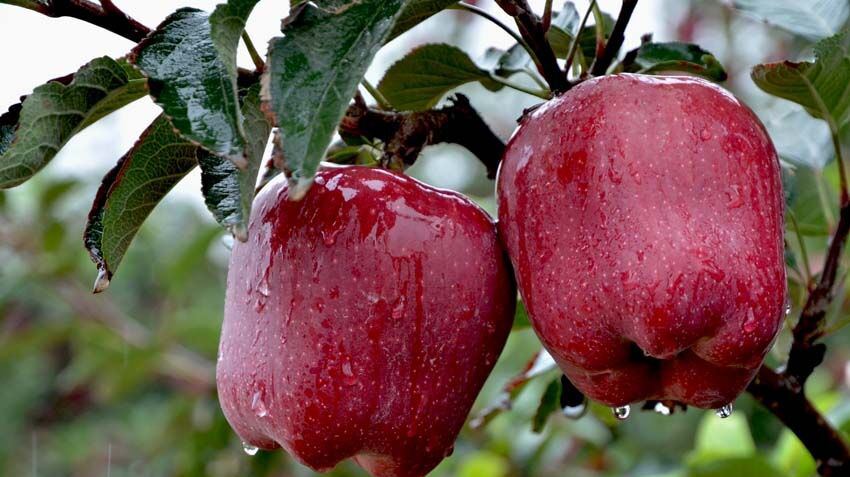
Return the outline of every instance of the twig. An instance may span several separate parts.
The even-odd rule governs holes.
[[[489,127],[472,107],[465,95],[459,94],[452,99],[452,104],[444,108],[418,112],[389,112],[366,107],[362,102],[356,101],[350,106],[347,113],[340,126],[340,130],[349,134],[379,139],[385,143],[384,161],[392,163],[398,162],[408,165],[413,164],[425,146],[441,143],[454,143],[465,147],[476,156],[485,166],[491,179],[495,177],[505,146],[501,139],[492,132]]]
[[[247,31],[243,31],[241,37],[245,45],[254,64],[257,71],[264,71],[265,67],[265,64],[261,56],[257,50]]]
[[[565,72],[565,76],[568,76],[572,67],[578,49],[581,30],[583,30],[591,13],[594,9],[596,5],[596,0],[592,0],[579,26],[572,43],[570,50],[566,59]]]
[[[87,0],[49,0],[39,4],[35,10],[47,16],[56,18],[66,16],[78,19],[100,27],[117,34],[129,40],[137,43],[150,33],[150,29],[127,15],[109,0],[102,0],[100,5]]]
[[[482,8],[462,2],[460,2],[447,8],[451,9],[465,11],[475,14],[484,18],[493,23],[511,36],[520,45],[525,49],[537,65],[539,61],[533,48],[517,33],[494,16]]]
[[[548,41],[542,20],[533,12],[526,0],[496,0],[497,4],[509,15],[514,18],[522,37],[534,52],[536,58],[535,62],[538,70],[547,82],[551,90],[556,94],[568,90],[570,86],[563,72],[558,64],[557,59],[551,46]]]
[[[622,6],[614,27],[605,47],[603,54],[595,59],[590,73],[594,76],[604,75],[613,61],[616,57],[623,44],[625,30],[631,18],[633,12],[639,0],[623,0]]]
[[[777,373],[763,366],[757,376],[748,388],[749,392],[788,427],[804,444],[816,461],[819,474],[824,477],[836,477],[850,475],[850,450],[837,430],[827,422],[819,412],[815,409],[797,384],[792,382],[782,373]]]

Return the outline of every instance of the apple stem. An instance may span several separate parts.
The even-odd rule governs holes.
[[[591,67],[591,74],[594,76],[600,76],[605,74],[620,50],[624,40],[624,33],[634,10],[639,0],[623,0],[620,12],[602,55],[598,56]]]

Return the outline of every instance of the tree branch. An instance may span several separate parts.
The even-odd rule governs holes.
[[[353,135],[379,139],[385,143],[384,162],[399,162],[406,165],[413,164],[425,146],[441,143],[454,143],[463,146],[478,157],[485,166],[491,179],[495,177],[505,146],[501,139],[495,135],[471,105],[465,95],[458,94],[451,100],[452,104],[443,108],[426,111],[404,113],[383,111],[368,107],[360,101],[355,101],[350,107],[340,126],[341,131]]]
[[[777,373],[763,366],[754,380],[748,387],[749,392],[788,427],[803,443],[816,461],[818,473],[824,477],[836,477],[850,475],[850,450],[837,430],[828,423],[809,401],[798,384],[792,381],[783,373]]]
[[[56,18],[65,16],[75,18],[100,27],[117,34],[133,42],[137,43],[150,33],[150,29],[127,15],[110,0],[102,0],[100,5],[94,3],[87,0],[49,0],[38,6],[35,10],[47,16]]]
[[[521,35],[529,46],[536,54],[536,66],[548,84],[553,93],[560,93],[569,89],[570,85],[559,65],[553,50],[547,39],[543,22],[532,10],[526,0],[496,0],[497,4],[509,15],[514,18]]]
[[[623,0],[622,6],[614,27],[603,52],[595,61],[591,69],[591,74],[594,76],[604,75],[619,52],[622,46],[624,39],[624,32],[631,18],[633,12],[639,0]]]

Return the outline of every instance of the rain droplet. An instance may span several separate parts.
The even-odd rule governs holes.
[[[659,401],[659,402],[656,403],[654,407],[654,411],[662,415],[667,416],[671,414],[671,409],[663,403]]]
[[[350,362],[347,361],[342,365],[343,381],[346,385],[353,385],[357,383],[357,380],[353,372]]]
[[[562,412],[564,416],[573,419],[577,419],[583,416],[587,409],[586,401],[578,405],[574,406],[566,406],[562,408]]]
[[[792,305],[789,299],[789,301],[786,302],[784,311],[786,316],[790,315],[792,311]]]
[[[104,292],[110,285],[110,275],[105,267],[98,268],[98,273],[94,284],[93,291],[96,294]]]
[[[260,418],[266,417],[268,414],[268,410],[262,398],[262,392],[258,391],[254,393],[252,401],[252,409],[256,416]]]
[[[731,416],[733,411],[733,406],[730,402],[729,404],[725,405],[720,408],[718,408],[715,412],[716,415],[721,418],[727,418]]]
[[[626,405],[612,408],[613,413],[615,417],[619,420],[624,420],[628,418],[630,414],[630,405]]]
[[[708,128],[703,128],[700,133],[700,138],[704,141],[706,141],[712,138],[712,134],[709,130]]]
[[[751,307],[748,310],[746,319],[743,324],[743,330],[748,333],[754,332],[757,327],[758,323]]]
[[[269,287],[268,278],[267,274],[266,274],[258,285],[257,290],[262,296],[267,297],[268,297],[270,292]]]
[[[234,244],[234,239],[233,235],[223,235],[221,239],[221,241],[224,246],[228,251],[232,251]]]
[[[243,442],[243,449],[246,454],[250,456],[254,456],[258,453],[259,449],[258,447]]]

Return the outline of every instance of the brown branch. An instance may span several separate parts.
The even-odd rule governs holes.
[[[535,62],[539,71],[549,85],[550,89],[556,94],[566,91],[570,86],[563,72],[558,64],[555,54],[547,38],[543,21],[532,10],[526,0],[496,0],[497,4],[509,15],[514,18],[522,37],[535,53],[536,57]]]
[[[639,0],[623,0],[621,9],[613,29],[602,54],[596,58],[591,69],[591,74],[594,76],[604,75],[613,61],[617,56],[623,44],[625,30],[631,18],[633,12]]]
[[[137,43],[150,33],[150,29],[127,15],[109,0],[103,0],[100,5],[94,3],[87,0],[49,0],[38,6],[35,10],[47,16],[56,18],[61,17],[72,17],[100,27],[117,34],[131,41]]]
[[[783,373],[777,373],[763,366],[757,376],[748,388],[749,392],[788,427],[804,444],[816,461],[818,473],[824,477],[850,476],[850,450],[838,431],[825,420],[806,397],[799,385],[791,380]]]
[[[477,157],[485,166],[491,179],[495,177],[505,146],[501,139],[496,136],[471,105],[465,95],[458,94],[451,100],[452,104],[443,108],[426,111],[404,113],[383,111],[367,107],[362,101],[355,101],[350,107],[340,126],[341,131],[353,135],[379,139],[385,143],[384,162],[391,163],[413,164],[425,146],[441,143],[454,143],[465,147]]]
[[[794,338],[788,361],[783,373],[792,380],[802,387],[815,368],[822,362],[826,348],[824,344],[816,342],[824,335],[826,313],[833,298],[833,292],[840,260],[850,231],[850,203],[845,202],[841,207],[839,222],[831,242],[820,278],[815,288],[809,296],[793,331]]]

